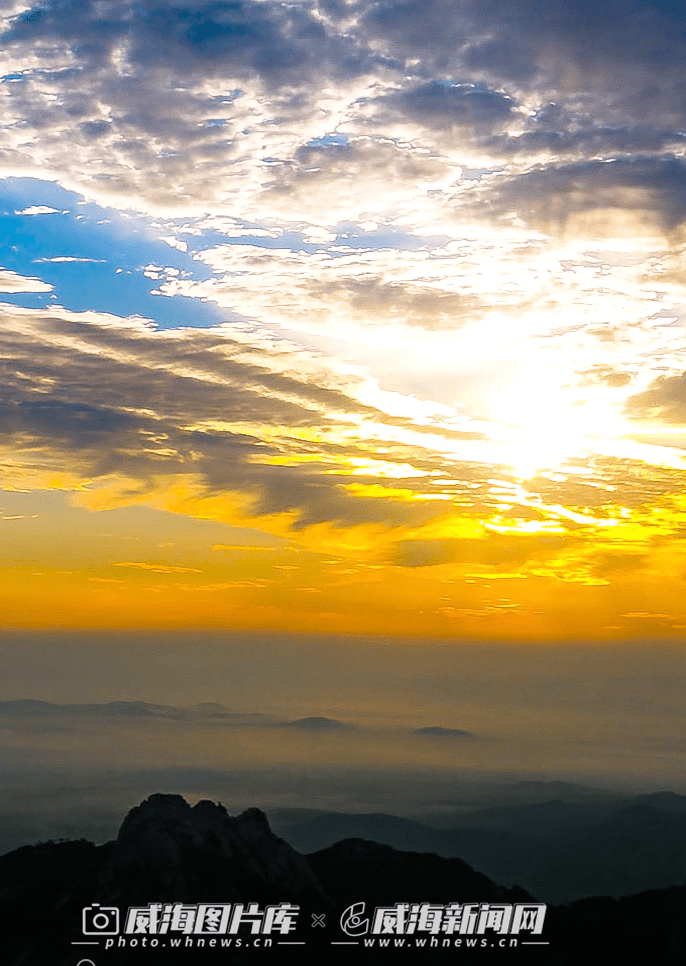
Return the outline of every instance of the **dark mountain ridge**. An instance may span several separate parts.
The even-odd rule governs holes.
[[[82,958],[98,965],[207,963],[254,963],[264,954],[255,947],[273,941],[270,957],[292,955],[289,943],[298,942],[298,962],[388,963],[397,953],[383,948],[382,936],[352,938],[340,925],[354,903],[370,921],[375,909],[430,909],[446,910],[455,902],[482,911],[538,907],[534,898],[518,887],[501,887],[461,859],[404,851],[362,839],[347,839],[305,857],[272,832],[263,813],[254,808],[232,818],[221,805],[202,800],[192,807],[177,795],[153,795],[128,813],[115,841],[97,846],[84,840],[28,845],[0,857],[0,960],[7,966],[74,966]],[[684,962],[686,889],[682,886],[620,899],[596,898],[546,910],[544,932],[501,936],[493,925],[463,934],[444,929],[423,933],[424,945],[414,936],[392,933],[392,946],[407,944],[413,958],[428,964],[454,959],[458,942],[480,947],[460,951],[485,963],[503,959],[569,966],[592,947],[599,957],[621,958],[639,951],[659,963]],[[184,919],[184,915],[200,916],[202,907],[224,910],[223,930],[211,932],[193,928],[201,919]],[[269,915],[273,928],[269,936],[259,931]],[[505,954],[500,943],[509,943]]]
[[[559,800],[475,810],[462,816],[460,825],[449,829],[432,827],[420,822],[380,813],[362,814],[333,813],[316,815],[299,822],[280,821],[275,830],[295,848],[304,853],[319,851],[344,838],[365,838],[403,850],[433,852],[446,858],[459,857],[494,880],[507,884],[517,883],[545,901],[559,903],[574,901],[588,895],[607,894],[616,897],[634,892],[680,885],[686,878],[686,797],[672,793],[656,793],[596,804],[567,802]]]

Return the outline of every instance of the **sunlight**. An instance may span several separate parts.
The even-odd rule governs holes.
[[[607,389],[596,387],[581,394],[579,390],[561,384],[561,377],[569,374],[552,371],[542,378],[524,380],[490,395],[493,416],[499,424],[493,435],[500,443],[503,461],[512,468],[518,479],[530,479],[540,471],[558,468],[569,460],[605,452],[609,444],[622,436],[625,426],[616,406],[608,397]]]

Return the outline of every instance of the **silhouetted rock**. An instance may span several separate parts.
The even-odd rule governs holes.
[[[358,839],[348,839],[307,857],[319,880],[330,895],[344,905],[362,899],[372,906],[389,905],[406,898],[414,901],[439,903],[480,901],[487,902],[516,902],[533,901],[531,896],[520,888],[508,889],[502,888],[458,858],[443,858],[434,854],[403,852],[385,845]]]
[[[288,903],[297,908],[297,933],[277,934],[269,956],[285,962],[294,950],[278,941],[296,939],[306,945],[298,947],[298,963],[367,964],[389,963],[395,951],[361,942],[353,949],[332,944],[346,937],[339,926],[345,908],[364,901],[368,917],[376,907],[428,903],[445,907],[452,903],[530,903],[534,901],[522,888],[502,888],[458,858],[403,851],[361,839],[345,840],[306,858],[272,833],[266,817],[256,808],[232,818],[220,804],[200,800],[193,808],[179,795],[153,795],[127,814],[116,841],[97,847],[86,841],[52,842],[23,847],[0,858],[0,962],[5,966],[74,966],[82,958],[111,966],[162,966],[194,963],[256,964],[259,952],[248,948],[253,936],[249,923],[237,926],[239,933],[219,933],[228,943],[223,949],[218,939],[207,940],[178,932],[178,925],[155,933],[124,932],[127,909],[133,907],[168,909],[203,903],[226,903],[232,910]],[[639,958],[664,964],[682,963],[686,954],[686,887],[677,887],[620,898],[598,897],[547,910],[541,945],[523,946],[528,934],[518,937],[519,945],[503,953],[496,933],[472,937],[479,965],[506,960],[552,966],[571,966],[590,954],[607,963]],[[401,959],[442,964],[470,951],[454,949],[454,937],[440,933],[420,948],[409,938]],[[84,928],[83,909],[95,906],[102,921],[108,921],[108,907],[120,910],[119,927],[99,932],[94,919]],[[621,819],[630,825],[645,807],[639,804]],[[326,918],[326,927],[316,929],[315,916]]]
[[[114,904],[133,904],[153,901],[241,901],[249,894],[254,901],[296,901],[319,905],[326,899],[306,860],[285,842],[273,834],[263,813],[254,808],[232,819],[223,806],[204,800],[191,807],[181,796],[155,794],[129,812],[124,821],[113,849],[101,872],[97,891],[102,898]]]
[[[330,912],[332,905],[306,859],[273,834],[264,814],[253,808],[236,817],[229,816],[223,806],[200,800],[193,808],[181,796],[155,794],[127,814],[116,841],[97,847],[85,841],[30,845],[0,857],[0,944],[4,945],[3,966],[74,966],[72,943],[82,941],[82,909],[94,905],[120,908],[122,920],[128,907],[162,903],[257,903],[261,906],[289,901],[304,911]],[[129,962],[133,952],[127,952],[108,951],[108,966]]]

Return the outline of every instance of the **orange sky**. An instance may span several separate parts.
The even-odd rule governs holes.
[[[386,5],[241,3],[225,22],[216,4],[177,4],[169,18],[147,15],[145,5],[88,5],[71,19],[14,0],[0,16],[0,122],[6,145],[0,163],[0,628],[215,628],[522,641],[682,637],[686,626],[686,181],[680,15],[652,5],[648,21],[608,4],[588,19],[585,5],[480,3],[446,5]]]

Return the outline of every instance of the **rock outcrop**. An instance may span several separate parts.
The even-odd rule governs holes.
[[[183,927],[135,935],[123,928],[128,907],[182,908],[182,904],[223,903],[234,912],[256,902],[258,910],[285,902],[297,907],[297,933],[276,933],[268,958],[285,963],[294,950],[280,940],[298,940],[298,963],[325,962],[330,966],[396,962],[395,936],[386,940],[392,950],[361,941],[354,948],[335,944],[346,937],[339,926],[345,909],[365,902],[365,914],[400,903],[478,903],[513,904],[534,902],[522,889],[501,887],[459,859],[402,851],[360,839],[347,839],[310,856],[302,856],[272,832],[265,816],[256,808],[232,818],[221,805],[202,800],[192,807],[179,795],[153,795],[126,816],[116,841],[97,846],[83,840],[26,846],[0,857],[0,962],[5,966],[75,966],[80,960],[108,966],[184,966],[198,963],[257,964],[264,936],[250,932],[250,922],[238,921],[232,935],[224,928],[225,949],[217,938],[214,947],[197,946],[197,936],[178,932]],[[547,910],[542,945],[518,945],[503,952],[496,934],[471,938],[478,950],[456,949],[452,938],[440,933],[420,948],[411,936],[400,960],[422,961],[423,966],[453,962],[456,956],[469,955],[482,966],[505,960],[543,966],[571,966],[590,953],[602,961],[644,960],[681,965],[686,955],[686,887],[675,887],[618,899],[598,897]],[[119,909],[119,928],[84,931],[83,910],[98,903],[107,927],[107,907]]]
[[[255,807],[232,818],[222,805],[203,800],[192,807],[179,795],[154,794],[128,813],[109,856],[103,866],[96,888],[99,901],[129,905],[154,901],[196,902],[201,901],[245,901],[272,902],[289,901],[318,907],[330,904],[306,859],[271,831],[266,816]]]

